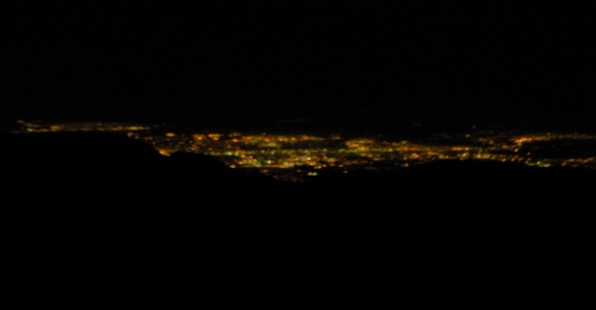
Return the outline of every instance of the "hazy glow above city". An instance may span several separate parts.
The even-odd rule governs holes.
[[[439,160],[477,160],[521,163],[526,165],[543,167],[560,166],[578,167],[596,169],[596,154],[586,151],[579,155],[575,152],[569,153],[570,146],[579,143],[589,143],[596,144],[596,136],[579,133],[527,133],[523,134],[507,132],[473,132],[454,135],[439,133],[421,141],[413,141],[405,140],[395,141],[377,136],[373,137],[344,137],[340,135],[275,134],[263,133],[257,134],[209,132],[176,132],[162,126],[145,126],[136,124],[116,123],[63,123],[53,124],[35,123],[19,121],[19,128],[16,132],[29,134],[66,131],[104,131],[121,133],[131,138],[139,139],[148,143],[165,156],[178,152],[200,153],[216,157],[231,168],[253,170],[284,180],[299,181],[315,177],[328,172],[348,174],[355,171],[381,171],[403,168],[418,164]]]

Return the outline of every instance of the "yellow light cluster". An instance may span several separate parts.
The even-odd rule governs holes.
[[[529,152],[522,151],[527,144],[540,141],[575,140],[596,140],[596,136],[583,134],[558,134],[554,133],[521,135],[505,133],[467,133],[461,137],[460,143],[443,144],[441,139],[415,143],[407,141],[397,141],[383,140],[367,137],[355,139],[348,139],[338,135],[326,137],[308,135],[246,134],[235,132],[226,134],[217,132],[201,133],[160,132],[153,127],[121,123],[76,123],[40,124],[21,122],[22,129],[18,132],[28,133],[66,131],[110,131],[123,132],[129,137],[143,140],[152,145],[163,155],[167,156],[175,152],[189,152],[206,154],[217,157],[232,168],[242,168],[257,169],[264,173],[277,177],[294,180],[321,175],[318,169],[339,169],[343,174],[355,169],[378,169],[390,167],[399,168],[436,160],[484,160],[504,162],[516,162],[528,165],[541,167],[560,166],[583,167],[596,169],[596,158],[592,155],[585,158],[533,158]]]
[[[109,132],[123,132],[144,131],[152,129],[154,127],[134,124],[113,122],[78,122],[60,123],[44,124],[21,121],[18,121],[17,124],[23,127],[23,132],[34,133],[59,132],[74,132],[79,131],[88,132],[92,131]]]

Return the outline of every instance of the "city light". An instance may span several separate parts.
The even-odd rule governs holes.
[[[301,134],[288,135],[280,134],[254,134],[210,132],[178,132],[161,130],[155,126],[143,126],[134,124],[114,123],[68,123],[50,124],[21,122],[19,133],[41,133],[67,131],[103,131],[121,133],[129,137],[142,140],[151,145],[162,155],[167,156],[177,152],[184,152],[206,154],[219,159],[231,168],[256,170],[279,179],[297,181],[320,176],[322,171],[336,171],[343,173],[359,170],[390,170],[438,160],[473,160],[511,162],[540,167],[564,166],[596,169],[596,154],[586,154],[580,157],[567,157],[557,153],[558,143],[567,144],[571,141],[587,141],[596,144],[596,136],[577,133],[572,134],[542,133],[521,134],[504,132],[479,132],[462,134],[458,136],[448,136],[444,134],[437,134],[423,141],[393,141],[376,137],[347,138],[340,135],[320,136]],[[548,152],[540,156],[534,156],[533,152],[540,149],[540,143],[548,143]]]

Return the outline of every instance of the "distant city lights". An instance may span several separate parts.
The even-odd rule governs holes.
[[[68,123],[48,124],[19,121],[17,133],[33,133],[87,131],[101,131],[121,133],[129,137],[142,140],[152,145],[160,154],[167,156],[177,152],[200,153],[216,157],[233,169],[252,169],[279,179],[298,181],[320,176],[323,171],[336,171],[343,174],[360,170],[385,170],[409,167],[416,164],[439,160],[483,160],[505,162],[513,162],[542,167],[563,166],[596,169],[596,154],[568,157],[556,154],[558,145],[563,142],[586,141],[596,144],[596,136],[578,133],[537,133],[521,134],[502,132],[475,132],[451,137],[447,142],[444,134],[438,134],[424,141],[393,141],[376,137],[347,138],[336,134],[330,136],[267,134],[255,134],[208,132],[175,132],[171,130],[165,131],[155,126],[144,126],[136,124],[95,122],[89,123]],[[532,154],[538,142],[547,144],[552,156],[547,152],[539,156]]]

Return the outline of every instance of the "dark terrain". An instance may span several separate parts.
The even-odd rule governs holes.
[[[89,133],[61,133],[41,135],[1,135],[2,152],[0,156],[2,249],[1,277],[7,286],[2,294],[21,303],[74,305],[80,308],[151,305],[171,308],[175,305],[198,304],[211,308],[245,308],[252,304],[265,308],[392,308],[399,305],[415,308],[427,305],[468,304],[477,307],[566,303],[570,300],[588,299],[592,293],[588,283],[594,279],[590,271],[594,261],[596,173],[581,169],[535,168],[512,164],[473,162],[438,162],[389,173],[373,173],[350,177],[330,176],[304,183],[287,183],[230,169],[211,157],[187,154],[162,157],[148,145],[111,134]]]

